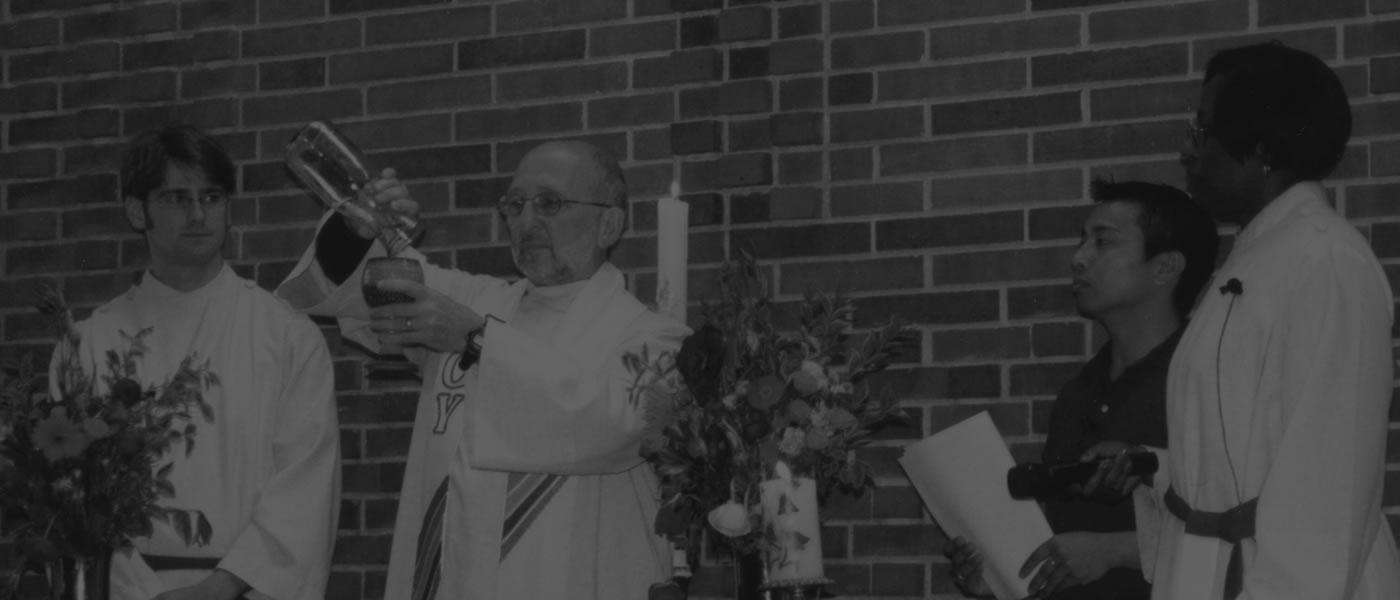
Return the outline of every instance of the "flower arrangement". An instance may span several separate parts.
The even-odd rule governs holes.
[[[674,356],[629,355],[624,361],[635,378],[631,397],[642,404],[649,429],[641,451],[659,476],[663,502],[655,527],[659,534],[688,539],[693,550],[702,514],[712,529],[725,536],[737,555],[779,549],[770,523],[765,525],[760,504],[761,483],[788,474],[814,479],[819,500],[836,490],[857,494],[873,484],[867,465],[856,458],[856,448],[868,442],[874,431],[904,416],[890,395],[871,391],[867,377],[883,370],[912,339],[911,331],[893,321],[853,342],[854,304],[838,296],[808,293],[796,308],[796,330],[783,332],[774,323],[775,309],[752,256],[744,254],[721,269],[719,300],[702,306],[703,323]]]
[[[0,370],[0,508],[28,568],[37,568],[62,558],[103,559],[113,550],[131,547],[129,538],[150,535],[156,518],[168,522],[188,544],[204,545],[212,534],[210,523],[200,511],[164,507],[157,502],[176,493],[168,478],[174,465],[165,457],[174,445],[182,442],[187,454],[193,450],[195,439],[194,410],[211,420],[214,410],[203,400],[203,390],[218,385],[218,377],[194,357],[186,357],[169,381],[144,387],[137,381],[136,366],[148,349],[144,341],[151,329],[122,335],[127,347],[105,352],[105,373],[86,373],[78,354],[79,335],[70,312],[54,289],[42,288],[38,309],[54,322],[61,335],[47,385],[30,358]],[[25,568],[14,577],[15,592]]]

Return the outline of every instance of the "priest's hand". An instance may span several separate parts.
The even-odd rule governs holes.
[[[1119,441],[1102,441],[1093,446],[1080,456],[1081,463],[1104,459],[1111,459],[1100,462],[1098,469],[1085,483],[1080,491],[1086,497],[1092,496],[1097,492],[1106,492],[1122,496],[1126,495],[1144,480],[1140,477],[1132,474],[1132,463],[1129,455],[1138,452],[1147,452],[1146,448]]]
[[[181,588],[174,589],[157,595],[153,600],[235,600],[250,590],[251,586],[237,576],[230,572],[222,569],[217,569],[198,584]]]
[[[950,562],[950,571],[952,580],[962,593],[966,596],[978,598],[993,598],[992,593],[982,576],[982,557],[966,538],[957,537],[950,540],[945,544],[943,552]]]
[[[388,305],[370,310],[371,330],[378,335],[382,344],[423,347],[436,352],[460,352],[465,346],[468,334],[484,325],[485,319],[467,307],[436,291],[416,282],[404,280],[384,280],[376,283],[380,290],[405,293],[413,298],[412,302]]]
[[[1055,535],[1033,551],[1022,566],[1019,575],[1024,578],[1042,564],[1027,588],[1033,598],[1045,598],[1064,588],[1087,584],[1102,578],[1109,569],[1117,567],[1139,567],[1135,531],[1106,533],[1086,532],[1068,532]]]
[[[398,217],[403,216],[416,220],[420,207],[411,197],[405,185],[396,178],[396,171],[390,167],[381,172],[380,176],[372,180],[361,189],[355,202],[368,210],[375,218],[375,224],[364,223],[358,219],[347,218],[346,222],[351,231],[363,239],[374,239],[381,229],[393,228],[399,226]]]

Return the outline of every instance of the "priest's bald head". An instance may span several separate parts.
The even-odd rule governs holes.
[[[535,285],[555,285],[587,279],[606,261],[610,249],[618,243],[625,229],[627,204],[626,184],[618,161],[601,148],[580,141],[551,141],[531,149],[520,161],[508,191],[500,200],[498,208],[508,230],[514,264]]]

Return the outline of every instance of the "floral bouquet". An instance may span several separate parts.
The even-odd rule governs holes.
[[[16,595],[23,572],[55,563],[61,559],[105,560],[113,550],[131,547],[130,538],[150,535],[156,518],[168,522],[188,544],[204,545],[212,534],[210,523],[201,512],[161,506],[159,500],[173,497],[175,490],[168,478],[173,466],[165,456],[174,444],[183,443],[187,455],[195,446],[194,410],[212,421],[213,409],[203,400],[203,391],[219,382],[206,363],[187,356],[172,378],[161,385],[143,387],[137,380],[136,365],[148,349],[143,341],[151,329],[122,335],[127,347],[106,352],[104,373],[86,373],[77,352],[79,339],[70,312],[55,290],[41,288],[39,310],[54,322],[61,335],[48,386],[30,358],[0,370],[0,511],[26,563],[15,575],[12,590]]]
[[[856,458],[856,448],[866,443],[878,428],[904,417],[891,395],[873,392],[865,378],[884,369],[912,339],[911,332],[893,321],[853,342],[852,337],[854,306],[840,297],[809,293],[796,307],[796,331],[782,331],[774,324],[774,307],[753,258],[746,254],[721,269],[719,301],[702,306],[703,323],[674,356],[630,355],[625,360],[634,377],[633,401],[643,403],[649,430],[641,452],[659,475],[663,504],[657,516],[656,532],[677,539],[688,538],[688,549],[695,550],[701,514],[715,531],[724,535],[738,557],[762,551],[772,567],[792,546],[782,543],[763,507],[765,482],[794,477],[809,478],[815,485],[815,498],[825,499],[834,489],[856,494],[873,485],[868,466]],[[780,515],[793,504],[785,498],[776,510]]]

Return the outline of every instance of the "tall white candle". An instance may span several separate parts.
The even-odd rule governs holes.
[[[678,182],[672,181],[669,197],[660,198],[657,202],[657,277],[656,302],[657,310],[682,322],[686,321],[688,255],[688,203],[679,200],[680,190]]]

